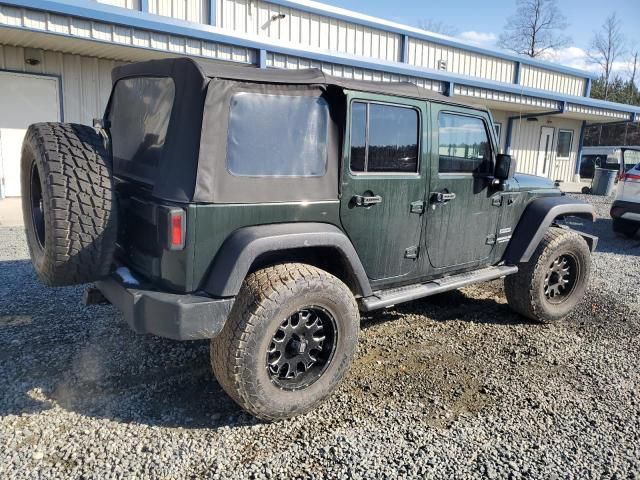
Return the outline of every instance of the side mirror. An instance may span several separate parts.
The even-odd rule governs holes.
[[[494,178],[500,181],[505,181],[513,177],[515,173],[516,163],[514,159],[510,155],[502,154],[498,154],[496,160],[496,164],[494,174]]]

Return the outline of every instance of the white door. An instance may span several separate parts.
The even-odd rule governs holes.
[[[22,141],[27,128],[32,123],[60,120],[60,104],[58,78],[0,71],[0,180],[2,184],[1,192],[5,196],[20,196],[20,162]]]
[[[553,147],[554,131],[554,127],[541,127],[541,133],[538,154],[536,171],[536,175],[540,176],[549,177],[551,167]]]

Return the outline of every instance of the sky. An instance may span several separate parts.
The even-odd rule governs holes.
[[[351,0],[319,0],[324,3],[416,27],[420,19],[429,19],[452,27],[458,32],[456,36],[463,41],[490,48],[495,48],[495,42],[508,18],[515,10],[515,0],[395,0],[391,1]],[[571,46],[554,53],[550,60],[572,67],[597,71],[598,67],[589,62],[586,55],[594,31],[599,29],[605,18],[615,11],[622,20],[622,27],[630,47],[640,51],[640,0],[558,0],[558,6],[567,18],[569,26],[565,34],[571,37]],[[624,75],[628,67],[624,62],[618,62],[615,70]]]

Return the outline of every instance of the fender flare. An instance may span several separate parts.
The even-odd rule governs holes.
[[[565,216],[575,216],[595,221],[596,217],[595,208],[588,203],[562,196],[560,197],[545,197],[535,199],[529,203],[519,221],[504,256],[505,263],[510,264],[524,263],[528,262],[540,243],[547,230],[557,218]],[[597,237],[577,232],[584,238],[592,252],[597,247]]]
[[[371,286],[363,266],[350,240],[340,229],[332,224],[310,223],[288,223],[254,226],[241,228],[233,232],[225,241],[215,257],[204,288],[207,293],[216,297],[232,297],[238,294],[242,284],[255,260],[262,255],[271,252],[303,248],[328,247],[336,251],[350,268],[356,287],[356,293],[362,296],[372,296]]]

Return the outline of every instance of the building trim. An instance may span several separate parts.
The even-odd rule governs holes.
[[[215,0],[209,0],[208,5],[209,9],[208,14],[208,21],[209,25],[215,26],[217,23],[217,1]]]
[[[261,50],[323,62],[443,82],[531,97],[574,104],[623,113],[631,118],[633,114],[640,113],[640,107],[636,107],[578,96],[574,96],[476,78],[435,70],[426,69],[404,64],[335,53],[327,53],[323,50],[309,49],[302,50],[283,44],[266,42],[252,37],[237,36],[222,32],[218,29],[208,25],[198,24],[152,15],[137,11],[96,4],[89,8],[74,0],[0,0],[0,4],[21,8],[27,8],[99,22],[104,22],[145,30],[251,49],[257,52]],[[98,39],[13,25],[4,25],[5,27],[57,35],[97,42],[108,43]],[[140,48],[134,45],[122,45],[129,47]]]
[[[149,12],[149,5],[148,0],[139,0],[139,8],[140,12],[147,13]]]

